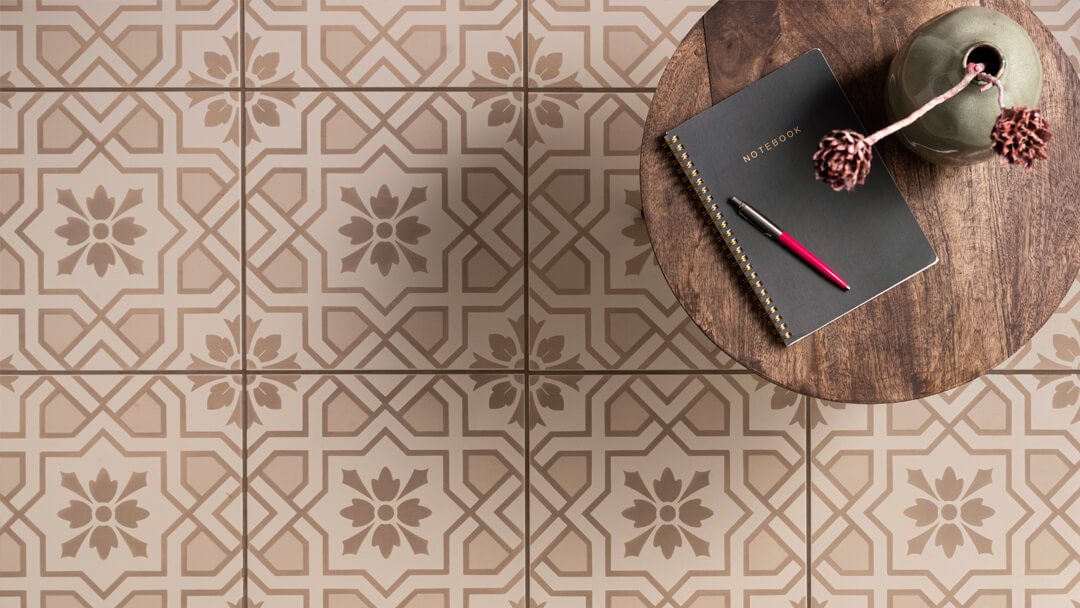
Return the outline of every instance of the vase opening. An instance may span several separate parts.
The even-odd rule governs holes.
[[[994,77],[1001,78],[1005,70],[1005,58],[997,47],[987,42],[981,42],[970,47],[963,57],[962,68],[967,66],[970,63],[982,63],[985,67],[984,71]]]

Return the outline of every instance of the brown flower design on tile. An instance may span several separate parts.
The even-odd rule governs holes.
[[[1073,368],[1080,365],[1080,343],[1076,336],[1080,336],[1080,319],[1073,319],[1072,322],[1076,332],[1075,336],[1059,333],[1054,335],[1052,339],[1052,345],[1054,349],[1054,356],[1058,361],[1051,360],[1042,354],[1039,355],[1040,363],[1044,366],[1050,367],[1067,368]]]
[[[625,272],[627,276],[639,276],[646,264],[651,261],[652,265],[656,264],[644,219],[639,215],[642,208],[640,190],[625,190],[625,204],[636,210],[637,214],[633,218],[631,224],[623,228],[621,233],[631,240],[633,248],[642,250],[626,261]]]
[[[677,547],[681,547],[685,538],[696,556],[709,556],[709,543],[691,532],[689,528],[700,528],[703,521],[713,515],[713,511],[703,505],[701,498],[690,498],[709,484],[709,472],[695,472],[684,490],[682,481],[676,478],[670,468],[665,468],[659,479],[653,481],[651,493],[638,471],[624,471],[624,482],[627,487],[642,495],[645,499],[635,499],[633,505],[622,512],[623,516],[633,522],[635,528],[647,528],[643,533],[625,543],[625,556],[639,556],[647,541],[652,537],[652,545],[659,548],[666,559],[671,559]]]
[[[1062,377],[1056,376],[1044,376],[1039,378],[1038,385],[1040,388],[1044,387],[1048,384],[1057,383],[1054,390],[1051,402],[1053,409],[1062,409],[1075,408],[1074,415],[1070,422],[1073,423],[1080,423],[1080,384],[1071,376]]]
[[[343,554],[357,554],[363,542],[370,533],[372,546],[377,547],[384,558],[388,558],[396,547],[400,546],[402,537],[407,541],[414,555],[428,553],[428,542],[409,529],[418,527],[421,521],[431,515],[431,510],[421,504],[418,498],[407,496],[427,483],[427,469],[413,471],[403,488],[400,479],[394,477],[388,467],[383,467],[378,478],[371,480],[370,488],[364,484],[356,470],[343,470],[343,482],[364,497],[352,499],[351,505],[341,510],[341,515],[350,521],[354,528],[360,528],[359,532],[343,541]]]
[[[541,52],[543,39],[529,35],[528,54],[529,87],[535,90],[529,102],[531,113],[539,124],[556,128],[563,127],[562,104],[577,109],[577,101],[582,94],[562,94],[555,96],[543,93],[542,87],[580,87],[575,73],[563,76],[561,72],[564,55],[560,52]],[[522,35],[506,37],[513,55],[493,50],[488,53],[487,75],[473,71],[474,80],[469,84],[475,87],[519,87],[523,84],[522,63]],[[475,91],[468,94],[474,99],[473,107],[489,103],[488,126],[493,127],[513,122],[514,126],[507,140],[522,143],[523,127],[523,112],[520,93],[515,91],[499,92]],[[537,129],[530,129],[530,145],[534,142],[544,142]]]
[[[92,196],[86,199],[85,210],[76,200],[71,190],[58,190],[58,203],[74,212],[77,216],[69,216],[66,223],[55,230],[56,235],[66,239],[68,247],[76,247],[75,251],[58,262],[58,274],[72,274],[76,265],[86,252],[86,265],[93,266],[98,277],[104,277],[110,266],[115,265],[118,257],[129,274],[143,274],[142,261],[125,249],[134,245],[135,240],[146,233],[146,229],[135,222],[134,218],[127,213],[142,202],[142,189],[130,189],[118,207],[115,197],[110,197],[104,187],[99,185]]]
[[[1076,407],[1080,402],[1080,386],[1069,379],[1056,386],[1052,402],[1052,406],[1056,409],[1075,407],[1076,410],[1071,422],[1076,423],[1080,422],[1080,407]]]
[[[350,239],[350,244],[359,247],[342,259],[342,272],[355,272],[370,250],[369,262],[377,266],[382,276],[387,276],[394,265],[400,263],[402,255],[413,272],[427,272],[426,259],[411,247],[418,245],[420,238],[431,232],[430,228],[420,222],[419,216],[408,213],[426,201],[426,187],[413,187],[403,204],[399,204],[399,197],[393,196],[388,186],[384,184],[380,188],[376,196],[370,197],[370,209],[363,201],[355,188],[342,188],[342,201],[360,211],[361,215],[352,216],[349,223],[340,228],[339,232]]]
[[[992,552],[992,541],[976,532],[973,528],[982,526],[985,520],[996,512],[982,503],[984,499],[971,496],[991,483],[991,469],[980,469],[965,490],[965,482],[957,477],[952,467],[947,467],[932,489],[922,471],[908,469],[908,483],[926,494],[929,498],[917,498],[915,504],[904,511],[905,515],[914,520],[916,527],[929,527],[917,536],[908,541],[908,554],[922,554],[929,539],[933,536],[935,545],[941,547],[945,555],[951,558],[959,547],[965,544],[965,532],[971,540],[979,554],[988,554]]]
[[[770,402],[771,409],[775,410],[792,409],[792,416],[788,424],[795,424],[802,428],[806,428],[807,420],[807,411],[806,400],[803,396],[788,390],[776,387]],[[825,409],[842,410],[846,408],[844,403],[822,400],[815,400],[809,410],[809,422],[812,430],[820,425],[828,425],[825,414]]]
[[[246,400],[241,398],[243,382],[240,372],[243,366],[241,347],[241,328],[240,317],[227,322],[228,335],[207,335],[205,342],[209,361],[193,356],[188,370],[219,369],[229,374],[196,375],[191,377],[195,390],[210,384],[210,393],[207,405],[209,409],[233,408],[228,423],[241,426],[245,419],[244,403],[246,402],[246,427],[262,423],[255,406],[273,410],[281,409],[282,402],[280,388],[294,389],[300,377],[296,374],[262,374],[249,376],[247,386],[248,396]],[[294,354],[282,358],[280,354],[282,336],[277,333],[255,338],[254,346],[248,349],[247,369],[283,371],[300,369]],[[257,336],[261,322],[247,317],[247,334],[253,338]]]
[[[0,104],[1,104],[7,107],[11,107],[10,101],[15,95],[14,91],[3,90],[14,86],[10,78],[10,71],[0,75]]]
[[[85,540],[89,537],[88,547],[96,550],[101,560],[107,559],[122,537],[133,557],[147,557],[147,545],[127,531],[136,529],[139,522],[148,516],[149,512],[138,505],[137,499],[124,500],[147,485],[145,472],[132,474],[118,495],[118,484],[103,467],[95,479],[88,482],[89,493],[85,490],[75,473],[61,473],[61,486],[75,494],[79,498],[69,500],[69,506],[59,511],[58,516],[69,523],[69,528],[80,530],[76,535],[62,544],[62,557],[76,557]]]
[[[228,54],[206,50],[203,57],[206,76],[202,76],[189,71],[190,78],[186,86],[207,88],[240,87],[241,68],[238,58],[238,34],[230,37],[223,37]],[[224,124],[230,125],[223,141],[239,143],[240,133],[239,117],[241,102],[239,91],[216,91],[193,90],[187,91],[192,107],[206,103],[204,126],[213,127]],[[257,49],[260,38],[245,35],[244,86],[248,89],[256,89],[260,87],[294,87],[299,85],[294,81],[292,72],[275,80],[280,59],[279,52],[258,53]],[[245,143],[260,141],[252,121],[264,126],[275,127],[280,125],[279,102],[293,107],[293,100],[299,95],[299,91],[281,91],[249,90],[245,120]]]
[[[565,338],[561,336],[551,336],[539,339],[544,323],[529,318],[530,353],[524,348],[525,320],[524,315],[511,322],[511,334],[493,333],[489,335],[490,358],[476,354],[472,368],[495,369],[524,369],[526,355],[530,356],[530,368],[552,370],[578,370],[583,368],[578,362],[578,355],[564,359]],[[540,410],[563,411],[565,404],[563,388],[577,390],[582,375],[532,375],[529,379],[530,402],[529,413],[529,429],[545,424]],[[471,376],[477,388],[490,384],[492,391],[489,397],[489,409],[512,408],[510,422],[524,427],[523,376],[487,375],[476,374]]]
[[[0,372],[14,371],[16,368],[12,363],[13,355],[9,355],[0,361]],[[15,390],[11,388],[17,378],[13,375],[0,375],[0,387],[3,387],[9,390]]]

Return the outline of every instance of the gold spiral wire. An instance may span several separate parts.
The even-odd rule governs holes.
[[[787,327],[768,293],[746,255],[738,242],[719,208],[700,175],[683,144],[679,143],[679,135],[674,135],[667,140],[669,154],[672,158],[672,163],[683,169],[682,181],[688,184],[697,197],[702,207],[704,216],[710,218],[710,229],[715,235],[716,240],[724,245],[724,251],[732,266],[740,270],[740,275],[747,286],[755,295],[761,313],[769,322],[778,341],[782,342],[791,338],[791,332],[787,331]]]

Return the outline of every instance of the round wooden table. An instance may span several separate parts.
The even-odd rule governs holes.
[[[940,263],[788,348],[774,341],[750,297],[714,241],[696,203],[667,158],[661,134],[814,47],[821,49],[869,132],[884,126],[884,81],[890,59],[915,28],[936,14],[976,0],[906,0],[893,2],[844,0],[720,1],[698,22],[679,46],[660,80],[646,122],[641,155],[641,187],[644,216],[659,265],[678,299],[696,323],[722,350],[751,370],[780,385],[808,395],[836,401],[872,403],[895,402],[931,395],[970,381],[1017,352],[1050,317],[1080,269],[1080,81],[1061,46],[1020,0],[985,0],[982,4],[1008,15],[1026,29],[1040,51],[1045,79],[1040,106],[1053,128],[1049,159],[1029,171],[990,162],[967,167],[939,167],[917,158],[889,137],[877,149],[940,258]]]

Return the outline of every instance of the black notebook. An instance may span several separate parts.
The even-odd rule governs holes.
[[[815,178],[812,157],[822,136],[834,129],[852,129],[866,133],[820,50],[815,48],[666,133],[666,140],[717,234],[719,246],[724,247],[781,341],[788,346],[936,263],[937,257],[886,168],[876,155],[865,183],[850,191],[837,192]],[[775,240],[766,236],[735,211],[728,199],[733,196],[744,200],[794,237],[851,285],[849,292],[841,289]]]

